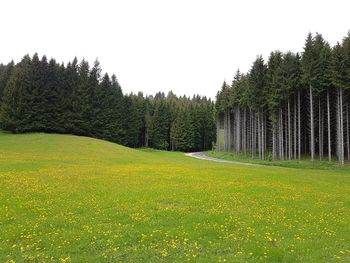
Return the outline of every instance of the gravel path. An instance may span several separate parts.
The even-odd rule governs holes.
[[[264,165],[256,164],[240,162],[227,160],[211,157],[210,157],[206,155],[202,152],[196,152],[192,153],[185,153],[185,155],[191,157],[195,158],[200,159],[217,162],[226,163],[230,163],[239,165],[256,166],[266,166]]]

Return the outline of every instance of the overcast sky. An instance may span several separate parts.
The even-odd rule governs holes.
[[[266,60],[270,52],[277,49],[284,51],[302,51],[304,41],[308,32],[320,32],[333,45],[344,37],[350,29],[350,0],[323,1],[319,0],[294,0],[290,1],[276,0],[244,0],[238,1],[230,0],[132,0],[100,1],[24,0],[0,0],[0,22],[1,26],[0,51],[0,62],[6,63],[13,59],[17,62],[27,53],[33,55],[36,51],[41,56],[45,54],[50,58],[54,57],[57,61],[66,63],[76,56],[80,59],[85,58],[91,63],[98,57],[104,72],[116,74],[124,92],[132,92],[142,91],[146,94],[153,94],[158,91],[167,92],[172,89],[178,95],[199,94],[214,97],[225,79],[230,83],[237,68],[246,73],[256,56],[261,53]]]

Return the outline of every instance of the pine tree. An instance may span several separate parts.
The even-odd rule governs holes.
[[[277,159],[277,156],[283,160],[283,154],[281,151],[281,128],[279,125],[281,124],[280,119],[283,102],[283,95],[284,97],[282,86],[283,81],[282,62],[282,53],[278,51],[270,53],[269,62],[268,60],[267,80],[268,97],[267,98],[268,104],[268,108],[270,113],[270,117],[272,124],[272,156],[273,160]]]
[[[23,95],[26,94],[30,81],[31,59],[27,54],[15,68],[5,88],[1,108],[1,113],[0,117],[1,127],[5,130],[16,132],[20,132],[23,130],[21,120],[21,116],[24,112],[23,108],[24,108],[23,104],[24,102]]]
[[[4,91],[9,80],[11,76],[14,69],[14,62],[12,61],[6,65],[0,64],[0,106],[1,106],[3,95],[4,97]]]
[[[315,84],[315,73],[317,65],[317,56],[315,53],[314,40],[310,32],[307,37],[302,58],[303,81],[308,87],[309,91],[310,115],[309,113],[310,119],[310,149],[311,159],[313,162],[315,155],[315,146],[314,125],[314,106],[313,102],[314,98],[313,96]]]

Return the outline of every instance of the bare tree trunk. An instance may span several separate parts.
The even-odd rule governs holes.
[[[284,160],[284,137],[283,120],[283,113],[281,107],[280,109],[280,145],[281,151],[280,149],[281,160]]]
[[[268,119],[265,113],[264,116],[264,141],[263,139],[264,145],[264,161],[267,157],[268,145],[268,139],[267,135],[268,129],[267,131],[268,127]]]
[[[228,152],[232,151],[231,150],[231,109],[229,109],[228,112]]]
[[[265,160],[266,150],[266,130],[265,126],[266,124],[265,117],[265,113],[263,113],[263,117],[262,122],[263,126],[262,127],[262,148],[263,148],[262,152],[263,152],[262,156],[263,160]]]
[[[241,150],[241,123],[240,108],[238,108],[237,113],[237,123],[238,127],[237,132],[237,140],[238,138],[237,142],[238,152],[242,151]]]
[[[284,123],[285,121],[284,126],[284,134],[285,138],[284,143],[285,141],[284,147],[285,151],[284,154],[285,158],[288,158],[288,139],[289,141],[288,134],[288,116],[285,116]],[[288,115],[288,112],[287,113]]]
[[[290,113],[291,115],[290,108],[290,100],[288,97],[288,159],[291,160],[292,151],[291,150],[291,122]]]
[[[324,154],[324,111],[321,107],[321,156],[323,160]]]
[[[253,118],[252,111],[250,108],[250,152],[252,155],[253,157]]]
[[[251,137],[250,142],[252,158],[254,158],[254,150],[253,152],[254,148],[253,146],[254,142],[254,116],[252,112],[253,111],[250,111],[250,115],[251,129]]]
[[[258,121],[258,150],[259,160],[261,160],[261,133],[260,129],[261,131],[260,126],[260,113],[258,110],[258,117],[257,115]]]
[[[330,105],[329,90],[327,90],[327,117],[328,139],[328,158],[330,163],[331,161],[332,156],[331,153],[331,138],[330,121]]]
[[[343,126],[344,128],[343,119],[343,90],[341,87],[340,92],[340,130],[341,148],[341,163],[343,166],[344,162],[344,135]]]
[[[343,166],[344,162],[344,154],[343,135],[343,117],[342,94],[342,90],[340,87],[337,92],[337,145],[338,159],[341,165],[342,164]]]
[[[341,156],[340,143],[341,145],[340,136],[340,89],[337,89],[337,108],[336,113],[337,129],[337,154],[338,160],[341,164]]]
[[[281,158],[280,151],[280,120],[279,111],[277,114],[277,118],[275,126],[276,130],[275,128],[276,140],[276,159],[280,159]]]
[[[217,150],[220,151],[220,116],[218,116],[217,125]]]
[[[228,152],[229,146],[229,131],[228,133],[229,129],[228,127],[229,125],[228,118],[229,114],[229,110],[227,110],[226,115],[226,141],[225,139],[226,147],[226,152]]]
[[[227,125],[226,127],[227,121],[227,113],[225,110],[224,117],[224,140],[223,151],[226,151],[226,147],[227,135],[226,130],[227,132]]]
[[[226,110],[224,114],[223,125],[223,132],[224,130],[223,135],[223,150],[225,153],[226,149],[226,142],[225,144],[226,138]]]
[[[311,160],[314,161],[315,150],[314,141],[314,124],[313,103],[313,98],[312,87],[310,83],[309,88],[310,106],[310,146]]]
[[[251,120],[252,118],[251,113],[251,109],[249,112],[249,126],[250,128],[248,136],[249,142],[249,146],[248,144],[249,148],[250,154],[251,152],[251,143],[252,145],[251,138],[251,132],[252,134],[251,125]]]
[[[281,150],[281,121],[280,110],[279,108],[278,117],[278,122],[277,133],[278,141],[277,139],[278,147],[278,158],[281,159],[282,159]]]
[[[236,138],[237,136],[237,109],[235,106],[233,109],[233,134],[232,138],[233,146],[233,151],[236,152],[237,152]]]
[[[260,134],[261,132],[260,138],[260,142],[261,154],[261,158],[263,161],[264,157],[264,145],[263,141],[264,135],[264,116],[263,112],[261,113],[260,114]]]
[[[318,111],[319,119],[319,125],[318,123],[319,129],[318,133],[319,137],[319,159],[322,160],[322,132],[321,128],[322,130],[321,113],[321,105],[320,96],[318,99],[318,103],[319,113]]]
[[[279,151],[278,156],[279,154],[279,159],[283,160],[283,156],[282,152],[283,154],[282,147],[282,136],[281,115],[281,109],[279,109],[278,127],[279,147],[278,146]]]
[[[229,125],[230,125],[229,121],[230,115],[230,110],[227,110],[227,140],[226,147],[227,147],[226,151],[229,152],[230,144],[229,145],[230,141],[230,132],[229,134],[230,129]]]
[[[264,130],[265,132],[264,125],[264,113],[262,113],[262,129],[261,127],[262,131],[261,139],[262,151],[262,158],[264,161],[265,157],[265,152],[264,137]]]
[[[273,119],[272,124],[272,137],[273,135],[272,142],[272,156],[273,162],[276,158],[276,145],[275,138],[276,140],[275,127],[275,122]]]
[[[253,112],[253,158],[255,158],[256,150],[256,114],[257,113]]]
[[[300,100],[300,91],[298,91],[298,160],[302,159],[301,158],[301,120],[300,107],[301,109]]]
[[[246,135],[247,131],[246,126],[246,110],[244,107],[243,116],[243,152],[246,153]]]
[[[294,145],[293,149],[294,151],[294,159],[298,158],[297,157],[297,124],[296,103],[296,99],[294,94],[294,111],[293,118],[294,116],[293,121],[294,121],[293,125],[294,139],[293,145]]]
[[[238,109],[236,106],[235,117],[236,122],[235,133],[235,144],[236,152],[239,153],[239,144],[238,146],[239,142],[238,144],[239,138],[238,140],[239,134],[239,126],[238,113]]]
[[[226,110],[225,117],[225,125],[226,123],[225,130],[225,150],[227,153],[228,149],[228,110]]]
[[[349,136],[350,138],[349,133],[349,101],[347,104],[347,115],[346,119],[347,127],[347,152],[348,160],[350,160],[350,140]]]

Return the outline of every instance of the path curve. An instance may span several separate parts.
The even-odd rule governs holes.
[[[211,161],[223,163],[228,163],[240,165],[255,166],[265,166],[267,165],[256,164],[240,162],[227,160],[212,157],[206,156],[204,152],[195,152],[191,153],[185,153],[185,155],[191,157],[199,159]]]

